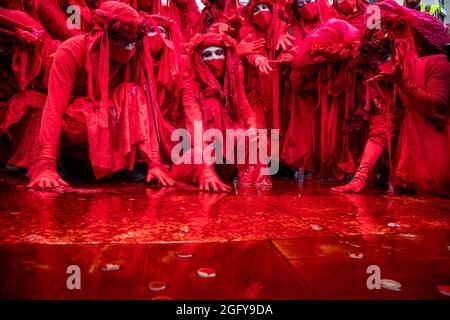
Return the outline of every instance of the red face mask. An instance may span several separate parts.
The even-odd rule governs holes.
[[[163,40],[157,32],[152,28],[152,30],[147,34],[147,38],[149,42],[150,46],[151,53],[154,59],[155,58],[156,58],[163,47]],[[165,39],[166,37],[166,31],[163,27],[159,26],[158,26],[161,34]]]
[[[160,51],[162,50],[163,46],[163,41],[159,35],[155,35],[157,36],[149,36],[148,39],[150,47],[151,55],[152,53],[153,58],[156,58]]]
[[[313,2],[310,2],[303,6],[299,11],[300,17],[305,20],[315,20],[318,14],[318,10],[317,3]]]
[[[270,11],[260,11],[253,16],[253,23],[257,25],[261,30],[266,30],[272,20],[272,12]]]
[[[120,64],[124,64],[128,63],[131,58],[135,55],[136,51],[136,46],[128,46],[124,47],[120,46],[112,45],[110,47],[110,60],[111,60]]]
[[[223,48],[212,46],[203,50],[202,55],[202,59],[216,78],[217,79],[221,79],[225,72],[225,53]]]
[[[354,10],[357,4],[357,1],[355,0],[342,0],[340,3],[338,0],[338,6],[344,15],[348,15],[354,12]]]
[[[205,63],[211,71],[216,78],[217,79],[221,79],[223,76],[225,72],[225,60],[218,60],[217,59],[213,60],[205,61]]]

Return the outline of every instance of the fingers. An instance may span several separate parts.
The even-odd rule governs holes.
[[[280,48],[281,46],[282,48],[282,43],[280,40],[277,44],[276,49],[277,52]]]
[[[229,192],[231,189],[232,188],[227,185],[221,182],[220,181],[219,186],[220,191],[225,192]]]
[[[161,184],[164,186],[173,186],[175,185],[175,181],[169,177],[165,175],[164,175],[162,176],[161,176],[159,180],[160,180]]]
[[[288,34],[286,36],[289,41],[290,39],[291,45],[293,40],[294,41],[297,39],[293,36]]]
[[[36,179],[34,179],[25,187],[28,189],[34,188],[37,184],[37,183]]]
[[[366,82],[376,81],[383,80],[385,78],[383,74],[379,74],[375,76],[365,81],[368,81]]]
[[[68,186],[70,185],[61,178],[59,176],[57,180],[60,185],[64,186]]]
[[[261,38],[259,39],[258,39],[252,42],[256,45],[264,45],[266,44],[266,40],[262,38]]]
[[[212,182],[211,185],[214,192],[219,192],[218,185],[218,183],[216,182]]]
[[[147,173],[146,182],[148,183],[152,181],[155,177],[154,176],[151,172],[149,172]]]

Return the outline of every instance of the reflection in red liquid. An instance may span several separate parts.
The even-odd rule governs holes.
[[[332,194],[327,184],[316,183],[299,186],[295,181],[276,180],[272,189],[241,188],[227,195],[200,192],[184,186],[166,189],[135,183],[73,184],[77,188],[62,192],[42,192],[25,190],[26,181],[18,176],[0,175],[0,286],[0,298],[7,299],[151,299],[161,297],[176,299],[315,299],[319,298],[392,299],[449,299],[438,291],[439,285],[450,285],[450,215],[450,200],[431,197],[389,194],[372,191],[362,194]],[[368,290],[366,267],[372,264],[380,265],[383,277],[399,281],[403,291]],[[70,264],[80,265],[82,273],[82,290],[68,290],[66,269]],[[197,276],[196,271],[203,267],[212,268],[217,272],[216,278],[204,279]],[[166,284],[165,290],[153,291],[147,286],[156,280]],[[106,264],[119,265],[119,271],[101,271]]]

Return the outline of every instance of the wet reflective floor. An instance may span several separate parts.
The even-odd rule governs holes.
[[[450,286],[450,199],[422,196],[389,194],[382,191],[370,190],[360,195],[331,193],[327,183],[300,183],[294,180],[278,178],[271,189],[240,188],[228,194],[200,193],[190,186],[180,185],[176,188],[164,189],[139,183],[120,182],[83,184],[72,182],[73,189],[55,192],[31,191],[25,189],[27,181],[20,175],[0,173],[0,299],[305,299],[448,299],[445,286]],[[379,268],[380,278],[394,280],[401,284],[400,290],[369,289],[367,283],[371,273],[366,272],[369,265]],[[71,265],[80,266],[81,289],[68,290],[66,268]],[[202,278],[196,271],[204,267],[213,269],[215,278]],[[149,282],[163,282],[162,290],[149,289]]]

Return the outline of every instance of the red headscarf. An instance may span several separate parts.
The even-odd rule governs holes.
[[[238,107],[242,100],[238,89],[240,85],[239,66],[239,58],[236,51],[236,41],[226,34],[210,33],[204,34],[196,34],[191,41],[188,47],[189,60],[193,74],[199,81],[203,83],[205,87],[204,92],[208,92],[212,95],[217,94],[219,98],[223,101],[228,114],[233,121],[237,121],[239,117],[238,112]],[[225,64],[226,68],[222,86],[202,59],[202,50],[210,46],[215,46],[225,48]]]
[[[169,14],[170,18],[174,20],[177,23],[184,35],[186,42],[190,40],[194,26],[197,22],[200,16],[199,10],[195,0],[186,0],[186,6],[183,8],[178,5],[178,0],[169,0]]]
[[[88,75],[88,95],[93,100],[100,98],[101,106],[105,106],[108,100],[109,80],[109,66],[110,68],[109,53],[110,48],[109,41],[109,34],[119,34],[124,37],[131,39],[142,33],[142,20],[138,12],[129,6],[123,3],[114,1],[108,1],[101,4],[100,8],[92,11],[92,19],[94,26],[90,33],[88,43],[88,49],[86,63],[86,68]]]
[[[394,0],[387,0],[377,4],[381,11],[381,29],[388,29],[395,33],[397,37],[401,38],[414,37],[415,40],[423,45],[427,46],[427,50],[433,53],[443,53],[442,47],[450,42],[450,37],[444,24],[438,19],[426,12],[422,12],[404,7],[400,5]],[[364,33],[364,38],[367,38],[368,34],[373,33],[374,30],[366,29]],[[371,18],[367,14],[366,19]]]
[[[156,14],[150,15],[140,11],[141,16],[145,19],[144,25],[144,29],[148,32],[152,29],[156,31],[163,43],[162,51],[160,56],[158,74],[155,80],[159,83],[162,88],[173,88],[178,77],[181,60],[180,54],[183,52],[180,46],[183,42],[181,33],[175,21],[165,16]],[[166,31],[166,39],[161,33],[158,27],[159,26],[163,27]],[[143,46],[147,46],[149,45],[146,40]],[[145,48],[146,52],[150,51],[149,48]],[[149,58],[153,61],[151,54]]]
[[[298,25],[302,35],[304,37],[317,27],[332,18],[337,18],[338,14],[334,8],[329,4],[327,0],[316,0],[317,7],[318,11],[318,16],[316,20],[311,23],[308,21],[306,21],[300,17],[299,10],[297,6],[297,1],[293,0],[293,3],[285,8],[288,17],[291,23]]]
[[[346,15],[343,14],[339,6],[338,1],[339,0],[333,0],[333,5],[338,12],[342,14],[341,15],[340,19],[344,20],[349,23],[353,25],[354,27],[361,28],[363,27],[364,17],[366,10],[368,4],[366,0],[354,0],[356,3],[356,11],[350,14]]]

